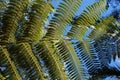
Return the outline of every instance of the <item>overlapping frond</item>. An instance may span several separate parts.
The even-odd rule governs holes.
[[[16,57],[16,60],[19,65],[19,67],[23,68],[24,69],[26,73],[26,77],[28,77],[28,79],[32,80],[36,80],[36,79],[40,80],[44,80],[44,78],[40,64],[40,63],[34,54],[29,43],[18,43],[20,44],[16,44],[16,47],[15,45],[13,50],[15,51],[11,52],[15,55],[13,56]]]
[[[86,66],[90,74],[94,74],[98,72],[99,69],[100,71],[101,65],[101,64],[98,58],[97,52],[96,54],[95,51],[95,47],[94,49],[92,41],[88,40],[87,40],[83,42],[77,42],[75,47],[76,51],[77,52],[79,57],[80,57],[80,59]]]
[[[68,74],[71,80],[81,80],[85,79],[84,68],[83,70],[82,64],[79,59],[77,55],[71,42],[67,41],[63,41],[65,40],[58,42],[56,45],[57,48],[59,52],[59,54],[58,54],[60,57],[65,63],[66,67],[68,71]]]
[[[97,20],[101,17],[101,15],[106,9],[106,2],[108,1],[104,0],[100,0],[99,2],[95,3],[92,5],[87,7],[87,10],[86,10],[81,14],[79,18],[77,18],[73,24],[74,25],[82,25],[89,26],[95,24]]]
[[[11,60],[10,55],[5,46],[0,46],[0,67],[5,68],[2,72],[3,74],[4,72],[4,76],[6,79],[13,80],[22,80],[22,78],[20,76],[16,66],[14,62]]]
[[[111,23],[117,21],[112,17],[105,19],[101,20],[100,18],[102,13],[106,10],[106,4],[107,0],[100,0],[92,5],[87,7],[87,10],[86,10],[77,18],[73,20],[82,2],[82,0],[62,0],[62,1],[59,6],[55,11],[51,20],[48,21],[47,25],[45,25],[49,15],[51,12],[53,8],[51,5],[50,0],[8,0],[10,1],[4,15],[0,16],[0,21],[2,18],[2,22],[0,25],[0,80],[4,78],[8,80],[45,80],[44,72],[44,68],[45,69],[49,76],[48,76],[50,80],[89,80],[87,79],[91,76],[89,75],[95,75],[99,73],[101,71],[100,75],[103,71],[103,66],[107,67],[109,60],[110,59],[106,60],[106,56],[107,52],[111,54],[113,53],[117,53],[118,49],[113,47],[120,47],[112,43],[117,43],[119,42],[110,40],[110,42],[104,43],[106,42],[101,43],[103,39],[104,42],[106,40],[100,37],[104,36],[103,35],[110,32],[110,36],[112,32],[113,33],[117,34],[118,34],[119,37],[119,27],[115,27],[115,25],[120,25],[118,24]],[[71,30],[68,33],[64,38],[64,33],[65,33],[68,26],[72,26]],[[110,50],[111,51],[105,49],[106,48],[113,48]],[[39,64],[43,62],[43,68],[41,68],[41,64]],[[77,42],[73,42],[75,41],[72,39],[78,40]],[[2,8],[1,3],[0,4],[0,8]],[[114,38],[117,37],[113,34]],[[103,61],[105,60],[107,61],[105,62],[100,62]],[[30,5],[28,7],[28,5],[30,1]],[[16,39],[18,43],[15,43]],[[95,39],[96,43],[95,45],[94,41]],[[117,51],[113,51],[112,49],[114,49]],[[70,41],[66,40],[68,39],[72,41]],[[104,56],[104,58],[102,54],[106,55]],[[110,29],[114,29],[114,31],[112,30]],[[43,32],[46,31],[46,33]],[[48,27],[43,27],[46,26]],[[116,39],[119,40],[118,38]]]
[[[49,41],[41,41],[40,43],[36,45],[36,49],[38,54],[43,60],[44,61],[46,66],[48,69],[49,74],[51,78],[51,80],[69,80],[65,72],[64,66],[63,65],[60,60],[60,59],[57,54],[57,53],[54,48],[52,43]]]
[[[72,29],[70,31],[67,35],[68,37],[72,39],[76,39],[82,41],[83,41],[84,38],[88,31],[88,28],[87,27],[82,25],[76,26],[73,25]]]
[[[34,3],[33,4],[31,8],[31,12],[29,14],[29,21],[26,25],[27,27],[24,32],[22,38],[21,37],[20,41],[24,41],[31,42],[40,40],[43,36],[44,34],[44,29],[43,25],[44,25],[46,20],[48,17],[48,16],[52,10],[52,8],[51,4],[46,2],[43,0],[36,0],[32,2]]]
[[[61,2],[59,6],[59,7],[56,11],[54,15],[54,16],[51,21],[50,21],[48,26],[49,26],[47,33],[45,37],[47,38],[54,39],[59,39],[63,37],[64,32],[66,29],[67,25],[69,25],[73,18],[74,16],[75,18],[75,13],[77,12],[82,1],[83,0],[68,0],[70,1],[66,0],[63,0],[62,4]]]
[[[15,33],[18,27],[17,28],[18,23],[21,18],[23,14],[23,12],[26,8],[27,4],[28,6],[29,0],[23,0],[19,1],[11,0],[9,4],[8,8],[5,13],[4,17],[3,15],[3,20],[2,21],[3,25],[2,29],[4,33],[3,32],[4,36],[2,39],[2,42],[5,43],[14,43],[15,41]]]
[[[95,26],[95,29],[91,32],[89,38],[96,40],[97,40],[106,33],[107,33],[107,31],[111,29],[112,26],[116,27],[113,25],[113,21],[114,22],[117,20],[113,17],[108,17],[110,18],[105,19],[99,23],[98,22]]]
[[[103,1],[101,0],[99,2],[95,3],[92,5],[87,7],[87,10],[86,10],[80,15],[81,16],[76,19],[75,20],[72,24],[72,27],[70,31],[67,35],[69,38],[74,39],[81,40],[82,37],[83,39],[83,35],[85,35],[88,30],[87,26],[88,27],[90,27],[90,26],[95,24],[98,19],[100,18],[101,14],[105,11],[106,7],[106,0]]]

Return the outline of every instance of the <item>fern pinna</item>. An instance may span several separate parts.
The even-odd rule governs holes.
[[[80,16],[76,18],[76,14],[80,7],[83,1],[81,0],[63,0],[59,3],[58,8],[54,8],[50,0],[10,0],[6,1],[2,0],[2,3],[0,3],[0,9],[1,13],[0,18],[1,23],[0,30],[0,80],[95,80],[102,79],[102,77],[110,75],[119,75],[120,69],[113,66],[111,62],[118,62],[120,54],[118,49],[120,48],[119,41],[119,37],[120,25],[114,17],[110,17],[102,18],[102,13],[106,11],[107,1],[105,0],[101,0],[87,7]],[[70,30],[65,34],[67,27],[71,26]],[[49,21],[49,17],[53,16]],[[105,74],[109,72],[109,75]]]

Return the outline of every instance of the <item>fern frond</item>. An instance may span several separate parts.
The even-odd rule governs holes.
[[[113,17],[108,17],[110,18],[105,19],[99,23],[98,22],[95,26],[95,30],[94,28],[93,30],[90,34],[89,38],[96,40],[97,40],[106,33],[107,33],[108,30],[111,29],[112,25],[113,27],[113,22],[115,22],[117,20]],[[115,27],[115,26],[114,25],[114,27]]]
[[[84,41],[83,40],[85,36],[88,31],[88,28],[86,26],[82,26],[81,25],[77,26],[72,26],[72,30],[71,28],[70,32],[68,32],[67,37],[72,38],[70,39],[75,39],[80,41]]]
[[[68,74],[70,78],[70,79],[75,80],[80,80],[85,79],[84,69],[80,67],[82,67],[82,64],[79,59],[77,55],[71,42],[67,41],[63,41],[65,40],[58,42],[56,45],[57,48],[59,52],[59,54],[58,54],[63,61],[65,62],[67,70],[68,70]]]
[[[36,57],[33,52],[29,43],[19,43],[18,45],[17,43],[15,47],[14,45],[14,49],[13,53],[17,55],[16,58],[16,60],[19,65],[19,67],[23,68],[26,72],[26,75],[28,76],[28,80],[29,79],[33,80],[31,79],[36,80],[37,79],[44,80],[44,76],[42,72],[42,70],[37,58]]]
[[[30,15],[29,18],[30,19],[26,26],[27,26],[27,27],[24,32],[22,38],[21,37],[20,41],[24,41],[31,42],[40,40],[43,36],[44,34],[44,30],[43,25],[44,25],[47,18],[49,14],[52,10],[52,5],[51,7],[50,3],[47,3],[43,0],[37,0],[33,1],[33,4],[31,8],[31,12],[28,14]]]
[[[5,67],[6,69],[2,72],[6,75],[3,75],[8,78],[10,80],[22,80],[22,78],[21,78],[17,69],[17,68],[14,63],[11,59],[9,54],[7,50],[4,46],[0,46],[0,62],[1,66],[0,64],[1,67]]]
[[[93,47],[93,43],[89,40],[88,40],[81,42],[77,42],[75,47],[76,51],[76,53],[77,51],[80,58],[81,61],[83,61],[81,62],[85,64],[87,68],[89,73],[92,74],[98,73],[98,70],[102,69],[101,68],[101,63],[99,61],[97,53],[96,54]]]
[[[2,29],[4,33],[3,32],[4,36],[5,37],[3,37],[1,42],[6,43],[14,43],[15,41],[15,31],[16,33],[18,23],[22,17],[23,13],[23,12],[26,8],[29,2],[29,0],[23,0],[19,1],[11,0],[9,4],[8,9],[6,11],[4,17],[3,15],[3,20],[2,21],[3,25]]]
[[[106,5],[106,0],[102,1],[102,0],[99,2],[95,3],[92,5],[87,7],[87,10],[82,13],[79,18],[75,19],[76,20],[72,23],[72,27],[70,31],[67,35],[68,37],[72,39],[76,39],[81,41],[82,39],[80,38],[83,38],[88,30],[87,27],[91,27],[90,26],[95,24],[98,19],[100,18],[101,14],[105,11]]]
[[[55,51],[53,46],[50,41],[44,41],[40,42],[40,43],[36,45],[36,49],[38,54],[43,60],[44,61],[46,66],[48,69],[49,74],[51,78],[51,80],[69,80],[66,74],[65,75],[65,70],[63,64],[61,63],[59,58],[57,54],[56,55],[56,51]]]
[[[100,0],[99,2],[95,3],[92,5],[87,7],[87,10],[82,13],[79,18],[78,18],[74,21],[73,25],[83,25],[87,26],[94,25],[99,18],[100,18],[102,13],[106,10],[106,5],[107,1],[105,0]]]
[[[47,38],[54,39],[59,39],[63,37],[64,32],[66,29],[67,25],[69,25],[70,24],[72,20],[75,15],[76,11],[77,12],[82,1],[83,0],[68,0],[70,1],[66,0],[63,0],[62,4],[61,2],[58,9],[57,7],[57,9],[54,15],[54,16],[50,22],[48,26],[49,26],[47,33],[45,37]]]

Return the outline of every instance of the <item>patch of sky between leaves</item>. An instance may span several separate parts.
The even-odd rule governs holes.
[[[110,0],[109,5],[108,3],[109,7],[105,14],[103,14],[103,17],[107,17],[112,15],[116,13],[117,12],[118,12],[120,17],[120,1],[118,0]]]

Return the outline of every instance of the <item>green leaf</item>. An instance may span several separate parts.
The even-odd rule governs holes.
[[[86,26],[82,26],[80,25],[78,26],[73,26],[69,33],[68,32],[67,37],[69,37],[71,39],[75,39],[81,41],[83,41],[85,36],[88,31],[88,28]]]
[[[42,74],[42,70],[40,64],[40,63],[37,58],[34,54],[29,43],[19,43],[18,45],[17,43],[15,47],[14,45],[14,49],[13,53],[16,54],[17,58],[16,56],[16,60],[19,65],[19,67],[23,68],[26,72],[26,75],[28,76],[28,80],[29,78],[35,80],[36,79],[45,80],[44,77],[43,72]]]
[[[95,3],[92,5],[87,7],[87,10],[84,11],[80,16],[80,17],[75,20],[73,24],[74,26],[79,25],[81,25],[88,26],[88,27],[95,24],[98,19],[100,18],[102,13],[106,10],[106,6],[107,2],[106,0],[100,0],[99,2]]]
[[[105,1],[100,0],[102,1],[95,3],[92,5],[87,7],[87,10],[83,12],[80,16],[79,18],[78,16],[77,20],[76,18],[72,24],[72,28],[71,29],[68,33],[67,36],[72,39],[76,39],[82,41],[83,39],[83,38],[87,32],[88,31],[88,27],[91,27],[91,25],[94,25],[99,18],[100,18],[102,13],[105,11],[106,7],[106,1],[104,0]]]
[[[3,22],[3,27],[2,28],[4,36],[2,38],[1,42],[4,43],[15,43],[16,39],[15,41],[15,33],[17,30],[18,26],[18,22],[21,20],[23,13],[27,6],[29,2],[29,0],[21,1],[19,1],[11,0],[9,4],[8,8],[5,12],[4,16],[3,17],[2,24]]]
[[[74,18],[77,11],[78,11],[79,7],[81,4],[82,0],[72,0],[66,1],[68,0],[62,0],[64,1],[60,3],[59,8],[58,7],[55,13],[53,19],[52,17],[52,21],[51,19],[48,26],[49,26],[46,36],[45,37],[45,38],[54,39],[62,39],[64,32],[66,29],[66,28],[71,22],[73,18],[73,16]]]
[[[65,72],[64,66],[63,65],[60,61],[59,57],[56,52],[50,41],[41,41],[40,43],[36,45],[37,52],[40,57],[41,58],[42,58],[45,63],[45,64],[48,69],[49,74],[52,80],[69,80]]]
[[[71,80],[80,80],[85,79],[84,68],[83,70],[82,64],[79,59],[76,52],[75,51],[73,46],[71,42],[62,40],[60,41],[56,44],[56,46],[59,52],[59,54],[57,54],[61,57],[60,58],[66,63],[64,64],[68,66],[66,67],[68,70],[68,74]]]
[[[44,27],[43,26],[46,22],[44,21],[46,21],[48,17],[50,12],[51,12],[53,8],[52,7],[49,3],[47,3],[43,0],[36,0],[32,2],[34,3],[33,4],[31,8],[31,12],[29,14],[29,21],[26,26],[28,27],[24,30],[24,31],[23,35],[20,40],[20,42],[24,42],[22,41],[29,42],[33,42],[38,41],[43,37],[45,33],[44,32]]]
[[[5,67],[6,67],[5,72],[2,73],[6,74],[7,77],[8,75],[8,79],[17,80],[22,80],[22,78],[20,76],[16,66],[14,62],[11,60],[10,55],[6,48],[4,46],[0,46],[0,59],[1,61],[0,62],[1,66]],[[5,65],[6,66],[4,66],[4,65]]]
[[[81,42],[77,42],[76,45],[75,49],[78,51],[78,56],[79,54],[80,60],[81,60],[84,65],[85,63],[86,68],[87,66],[88,71],[90,74],[94,74],[98,72],[98,70],[102,69],[101,68],[101,64],[99,60],[98,54],[95,52],[95,48],[93,44],[95,43],[90,40],[85,40]]]
[[[113,26],[113,22],[117,21],[116,20],[116,19],[112,17],[108,17],[110,18],[105,19],[99,23],[98,22],[95,26],[95,30],[94,28],[93,30],[89,37],[90,39],[97,40],[101,37],[108,32],[109,28],[110,30],[112,26],[114,27],[116,26]]]

